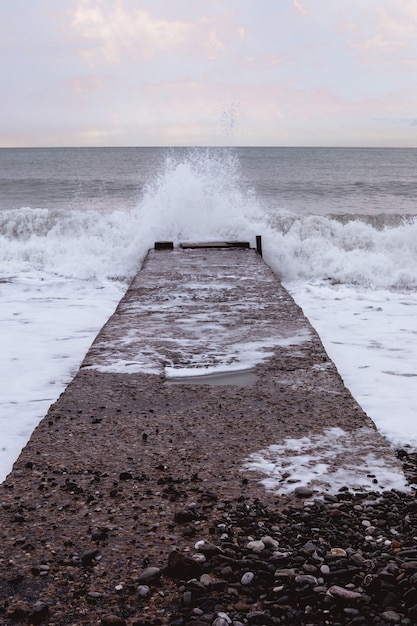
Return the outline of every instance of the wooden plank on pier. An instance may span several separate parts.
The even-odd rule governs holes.
[[[221,242],[186,242],[180,243],[180,248],[187,249],[203,249],[236,248],[250,248],[250,243],[245,241],[225,241]]]

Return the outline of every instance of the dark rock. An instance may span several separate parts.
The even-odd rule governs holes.
[[[90,566],[94,564],[95,559],[99,553],[98,550],[89,550],[84,552],[81,556],[81,561],[83,566],[86,567]]]
[[[16,575],[8,579],[7,582],[12,586],[16,586],[20,585],[23,581],[24,580],[24,576],[21,574],[16,574]]]
[[[7,616],[13,621],[18,622],[22,622],[26,621],[32,612],[32,607],[28,603],[21,601],[15,601],[12,605],[8,607]]]
[[[121,481],[125,481],[133,479],[133,475],[132,473],[128,471],[125,471],[120,473],[119,478]]]
[[[103,541],[107,539],[108,535],[108,529],[104,528],[102,528],[92,533],[92,537],[91,535],[93,541]]]
[[[248,624],[253,625],[267,626],[274,623],[272,617],[264,612],[258,611],[254,611],[247,614]]]
[[[294,491],[295,496],[299,498],[309,498],[313,496],[313,490],[305,486],[298,486]]]
[[[202,570],[202,565],[191,558],[177,551],[173,551],[169,554],[167,567],[164,573],[173,578],[178,578],[183,580],[187,580],[193,577],[201,576]]]
[[[33,624],[40,624],[44,621],[49,617],[49,605],[39,600],[33,607],[32,613],[30,617],[30,622]]]
[[[188,523],[194,519],[194,514],[191,510],[187,509],[183,510],[181,510],[176,512],[174,516],[174,520],[175,522],[180,524],[184,523]]]

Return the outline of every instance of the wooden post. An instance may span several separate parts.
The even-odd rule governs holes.
[[[257,237],[256,235],[256,250],[258,254],[262,257],[262,237],[258,235]]]

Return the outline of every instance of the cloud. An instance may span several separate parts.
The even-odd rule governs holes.
[[[300,1],[301,0],[293,0],[293,6],[300,15],[305,16],[309,13],[308,12],[302,5]]]
[[[411,144],[417,108],[415,73],[417,69],[417,0],[288,0],[284,2],[265,0],[262,9],[252,0],[71,0],[61,3],[57,0],[39,0],[35,3],[16,0],[6,3],[0,19],[0,63],[3,79],[2,115],[0,142],[16,142],[36,145],[83,144],[123,145],[210,144],[222,141],[216,125],[221,118],[234,128],[236,143],[289,145],[342,143],[355,140],[357,144],[375,143],[379,130],[386,145],[392,132],[393,143]],[[233,125],[223,111],[239,110],[239,122]]]
[[[75,96],[84,95],[103,90],[105,84],[104,77],[97,75],[93,75],[89,76],[69,79],[68,81],[68,88],[70,93]]]
[[[358,29],[358,24],[354,22],[350,21],[338,21],[336,25],[337,30],[341,33],[345,33],[351,31],[357,31]]]
[[[129,11],[125,8],[122,2],[104,3],[99,0],[80,0],[73,14],[71,25],[75,33],[85,41],[86,46],[81,53],[90,65],[94,65],[96,58],[101,57],[112,63],[120,61],[124,53],[132,54],[146,59],[152,57],[159,52],[177,48],[185,38],[189,27],[184,21],[178,20],[154,19],[148,11],[139,8]]]
[[[128,61],[152,61],[167,54],[191,57],[195,55],[210,61],[215,60],[225,51],[227,42],[244,38],[245,34],[243,27],[236,27],[230,13],[224,11],[211,16],[203,15],[193,18],[173,19],[157,17],[148,10],[135,3],[133,7],[124,0],[78,0],[77,5],[72,14],[70,29],[79,39],[81,47],[80,54],[91,68],[104,60],[112,65]]]
[[[351,47],[358,54],[362,61],[368,64],[382,64],[389,69],[397,70],[401,67],[406,70],[416,67],[417,55],[416,43],[417,39],[417,3],[412,3],[407,0],[396,0],[392,2],[383,4],[374,8],[373,12],[368,14],[372,20],[372,36],[359,38]]]

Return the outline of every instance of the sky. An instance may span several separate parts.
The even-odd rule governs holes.
[[[169,146],[208,145],[263,146],[374,146],[417,147],[417,0],[31,0],[2,0],[0,19],[0,72],[2,85],[0,103],[0,147],[47,146]]]

